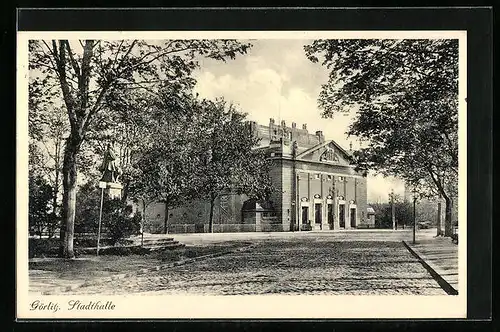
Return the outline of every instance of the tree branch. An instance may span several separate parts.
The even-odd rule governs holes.
[[[439,180],[439,176],[433,172],[432,168],[429,166],[428,165],[427,169],[432,180],[435,184],[440,194],[445,198],[447,198],[448,197],[444,189],[442,184]],[[436,175],[437,177],[437,178],[435,177]]]
[[[80,81],[81,77],[80,69],[76,60],[75,59],[72,51],[68,40],[64,40],[67,50],[68,53],[70,58],[70,62],[77,77],[78,81]]]
[[[129,47],[127,51],[120,60],[119,64],[114,68],[113,69],[117,70],[123,63],[123,62],[128,56],[131,52],[133,48],[137,42],[137,40],[133,40],[133,41]]]
[[[77,132],[78,119],[74,108],[75,104],[69,86],[66,75],[64,46],[64,42],[60,41],[60,54],[58,55],[56,40],[52,40],[53,52],[54,58],[57,65],[59,79],[61,83],[61,89],[63,93],[63,98],[65,102],[68,113],[70,124],[74,132]]]

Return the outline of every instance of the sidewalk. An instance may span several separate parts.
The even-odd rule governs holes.
[[[292,240],[306,237],[312,240],[321,239],[332,239],[336,241],[391,241],[400,242],[405,239],[408,239],[411,235],[411,229],[402,229],[398,230],[386,229],[350,229],[348,230],[324,230],[306,231],[284,232],[238,232],[232,233],[228,232],[224,233],[194,233],[152,234],[144,233],[144,240],[150,241],[170,237],[179,242],[189,246],[194,245],[201,245],[219,243],[231,241],[245,241],[268,240]],[[135,243],[140,243],[140,236],[130,237]],[[435,235],[435,230],[431,235]],[[418,236],[428,236],[422,234]]]
[[[422,263],[426,268],[435,278],[442,287],[450,294],[458,294],[458,245],[453,243],[449,237],[437,237],[435,238],[431,238],[417,239],[417,244],[412,244],[412,240],[404,241],[405,244],[409,249]]]

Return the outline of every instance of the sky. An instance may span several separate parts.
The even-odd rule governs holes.
[[[354,150],[360,146],[358,141],[354,138],[348,138],[346,134],[353,115],[348,113],[336,115],[331,119],[325,119],[321,117],[321,111],[317,105],[317,99],[321,89],[321,85],[327,82],[328,76],[328,70],[319,64],[310,62],[305,56],[303,46],[311,42],[307,40],[288,39],[284,40],[272,40],[266,39],[249,41],[253,46],[246,55],[224,62],[207,59],[200,60],[200,69],[194,74],[197,81],[195,90],[201,98],[213,98],[222,97],[238,106],[240,110],[248,114],[248,119],[264,125],[268,124],[270,118],[274,118],[278,124],[284,119],[288,127],[293,122],[297,122],[297,127],[301,127],[304,122],[311,133],[321,129],[326,139],[333,139],[344,148],[348,149],[351,142]],[[390,191],[403,195],[404,189],[403,183],[399,179],[368,175],[368,202],[387,202]]]

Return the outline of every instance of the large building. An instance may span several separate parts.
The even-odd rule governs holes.
[[[322,132],[309,133],[305,124],[299,129],[294,122],[289,128],[285,122],[275,123],[275,119],[271,119],[268,125],[260,125],[254,122],[248,122],[254,135],[261,139],[259,149],[264,149],[272,161],[271,178],[276,190],[271,196],[269,201],[261,202],[250,200],[244,195],[228,193],[216,201],[214,215],[214,232],[319,230],[346,229],[362,227],[374,227],[373,219],[367,216],[367,186],[366,177],[356,171],[349,161],[351,153],[345,150],[332,140],[325,140]],[[208,232],[208,225],[210,205],[204,201],[193,201],[170,211],[165,216],[165,205],[160,203],[154,204],[146,208],[146,221],[145,231],[162,232],[167,228],[169,233]]]

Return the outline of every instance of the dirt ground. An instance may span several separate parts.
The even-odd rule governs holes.
[[[99,283],[74,289],[66,294],[103,294],[116,295],[138,293],[161,295],[167,294],[228,295],[274,294],[394,295],[399,294],[445,295],[445,293],[431,276],[400,242],[400,237],[407,237],[411,233],[405,232],[380,232],[376,235],[366,232],[340,234],[310,233],[299,235],[286,235],[270,236],[263,234],[253,235],[251,241],[240,234],[236,236],[218,235],[204,237],[200,236],[185,236],[188,247],[200,254],[222,250],[228,251],[253,244],[248,250],[239,251],[186,264],[135,275],[109,282]],[[88,280],[115,273],[140,269],[179,259],[196,253],[180,255],[170,252],[168,258],[160,254],[141,256],[89,258],[85,260],[69,262],[55,261],[52,265],[47,262],[40,264],[32,263],[30,267],[31,291],[39,291],[45,287],[37,287],[37,273],[53,273],[55,284],[60,285],[66,280],[77,277],[79,282],[88,284]]]

